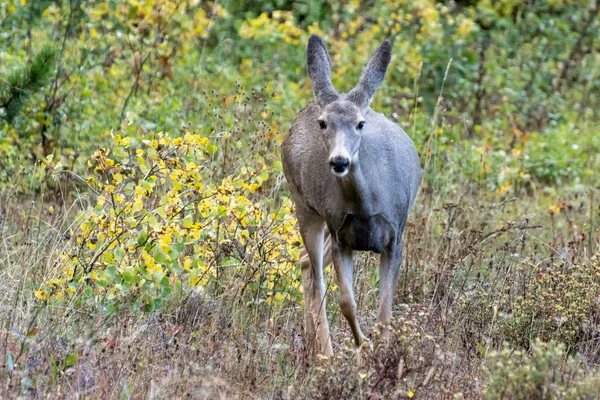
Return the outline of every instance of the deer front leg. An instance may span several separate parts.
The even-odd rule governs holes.
[[[398,279],[402,256],[402,240],[399,240],[395,245],[381,255],[379,268],[380,276],[380,291],[379,306],[377,322],[382,325],[382,335],[385,339],[389,339],[389,324],[392,314],[392,307]]]
[[[318,352],[326,356],[330,356],[333,354],[326,312],[325,291],[325,284],[323,276],[324,248],[324,222],[316,218],[302,218],[300,229],[309,261],[308,266],[305,262],[300,264],[306,267],[302,269],[305,304],[305,328],[309,342],[316,338],[316,347]],[[311,333],[313,337],[308,336]]]
[[[361,331],[357,318],[357,309],[353,291],[353,258],[352,249],[348,246],[339,244],[333,240],[332,245],[332,257],[337,276],[338,284],[340,288],[340,308],[342,313],[347,320],[351,328],[356,346],[359,347],[365,339]]]
[[[316,332],[312,312],[312,296],[310,295],[310,291],[313,286],[314,277],[313,275],[309,257],[305,247],[300,252],[300,261],[302,280],[304,291],[304,325],[305,337],[308,344],[307,348],[313,348],[316,338]]]
[[[309,293],[308,289],[312,288],[314,279],[309,257],[306,248],[303,248],[300,253],[300,262],[303,284],[305,293]],[[304,318],[305,328],[305,336],[309,342],[314,342],[316,338],[316,332],[311,309],[311,304],[312,296],[305,296]],[[323,268],[327,267],[332,261],[331,236],[327,230],[325,235],[324,248],[324,257]]]

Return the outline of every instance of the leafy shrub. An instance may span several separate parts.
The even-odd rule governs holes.
[[[586,263],[570,266],[562,264],[555,264],[548,267],[533,267],[533,279],[527,283],[523,294],[517,297],[511,311],[511,316],[504,321],[504,329],[507,339],[513,344],[527,348],[534,338],[539,338],[544,341],[556,340],[564,343],[570,351],[574,351],[588,338],[592,337],[591,328],[600,320],[598,299],[600,298],[600,262],[596,258]]]
[[[597,399],[600,392],[600,375],[589,375],[583,370],[577,358],[566,358],[564,345],[555,342],[545,343],[538,341],[532,346],[530,355],[519,350],[512,351],[508,348],[504,348],[500,353],[489,354],[494,361],[487,369],[488,376],[482,398],[491,400],[512,399],[538,399],[542,400],[559,399],[569,400],[582,399]]]
[[[97,196],[94,206],[87,209],[78,218],[78,227],[66,233],[74,242],[56,266],[55,276],[44,284],[36,293],[38,299],[59,301],[69,295],[82,293],[85,301],[99,302],[108,308],[124,298],[132,300],[134,305],[148,311],[155,309],[164,298],[184,287],[210,288],[220,292],[243,293],[249,288],[258,301],[275,302],[299,298],[299,272],[291,260],[297,260],[300,242],[289,198],[271,199],[261,192],[270,175],[265,165],[261,170],[243,166],[236,175],[217,180],[213,179],[212,158],[218,149],[207,137],[189,133],[176,139],[160,132],[152,140],[133,141],[128,137],[115,136],[113,146],[99,149],[89,162],[90,174],[85,181]],[[281,174],[281,164],[276,162],[272,170]],[[57,174],[62,167],[58,164],[51,167]]]

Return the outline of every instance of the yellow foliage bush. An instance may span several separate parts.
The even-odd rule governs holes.
[[[291,201],[285,197],[273,199],[260,192],[271,175],[265,165],[260,168],[241,167],[236,175],[214,180],[213,159],[218,149],[207,137],[189,133],[177,138],[158,132],[153,139],[138,141],[115,134],[111,148],[99,148],[88,163],[90,174],[85,181],[97,195],[95,205],[79,215],[78,228],[68,233],[73,242],[56,267],[56,276],[46,282],[35,294],[41,301],[59,300],[67,296],[82,293],[104,301],[133,296],[138,306],[149,311],[173,291],[186,287],[211,288],[226,293],[243,293],[248,286],[254,286],[253,295],[260,301],[280,303],[299,296],[299,272],[292,260],[297,260],[301,241],[296,230]],[[273,169],[280,170],[280,163],[276,161]],[[53,166],[55,173],[62,167]]]

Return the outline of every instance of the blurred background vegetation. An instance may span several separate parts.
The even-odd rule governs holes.
[[[277,142],[286,132],[295,113],[311,99],[311,87],[304,68],[304,47],[309,33],[324,34],[333,57],[335,86],[344,91],[352,87],[372,49],[385,37],[393,41],[393,63],[374,105],[410,131],[419,148],[425,148],[434,134],[440,148],[437,158],[453,157],[445,151],[466,140],[477,153],[468,158],[485,157],[489,169],[511,169],[484,177],[491,189],[530,180],[552,184],[579,180],[590,175],[598,145],[594,122],[598,119],[598,21],[598,5],[593,1],[429,1],[267,2],[136,1],[130,2],[69,1],[4,1],[1,6],[0,71],[4,77],[24,68],[46,44],[56,48],[56,73],[46,87],[23,87],[33,98],[21,107],[18,115],[7,101],[13,82],[4,78],[2,110],[2,181],[6,183],[11,175],[50,154],[76,170],[85,166],[84,156],[109,140],[109,131],[118,129],[126,116],[135,123],[126,133],[140,137],[148,132],[192,130],[209,133],[213,130],[199,111],[213,90],[227,97],[239,83],[246,89],[272,93],[265,119],[274,133],[270,139]],[[434,122],[430,119],[436,105],[439,111]],[[432,122],[442,130],[433,133]]]
[[[596,0],[339,1],[63,0],[0,0],[0,294],[0,343],[4,389],[9,394],[128,397],[138,393],[156,397],[182,396],[197,387],[196,397],[291,398],[305,384],[312,398],[418,397],[559,398],[597,398],[600,329],[598,261],[598,152],[600,148],[600,3]],[[302,335],[300,273],[297,260],[300,243],[279,160],[279,145],[296,115],[312,98],[312,87],[305,70],[305,45],[311,33],[322,35],[331,54],[335,88],[346,92],[354,86],[371,52],[386,37],[393,43],[392,63],[372,105],[406,130],[419,150],[424,174],[421,191],[406,233],[406,252],[396,303],[407,303],[391,350],[376,343],[360,366],[342,347],[348,328],[337,312],[335,279],[329,285],[333,333],[340,355],[324,368],[307,367]],[[363,324],[372,325],[378,278],[370,256],[357,264],[356,283]],[[516,380],[511,369],[538,370],[530,379]],[[125,365],[112,380],[110,364]],[[548,377],[562,372],[570,378],[558,382]]]

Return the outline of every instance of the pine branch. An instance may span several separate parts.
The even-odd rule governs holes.
[[[10,74],[4,79],[0,79],[0,117],[9,123],[12,122],[32,96],[32,95],[45,87],[50,81],[52,77],[55,65],[56,51],[52,46],[45,46],[34,57],[30,65],[15,71]]]

